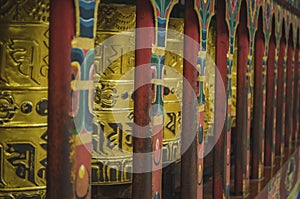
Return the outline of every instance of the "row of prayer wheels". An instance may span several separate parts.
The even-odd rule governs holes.
[[[48,80],[47,76],[48,66],[49,28],[49,0],[5,1],[0,1],[0,132],[0,198],[10,199],[19,198],[45,198],[46,180],[47,152],[47,92]],[[92,185],[102,185],[130,184],[132,179],[132,145],[134,78],[135,18],[135,6],[116,4],[99,4],[95,46],[94,116],[92,140],[93,145],[92,154]],[[164,117],[163,140],[163,163],[168,164],[180,161],[180,141],[181,127],[183,51],[183,19],[173,18],[169,22],[168,31],[165,61],[164,82]],[[209,91],[213,86],[213,79],[207,87],[211,111],[207,112],[206,131],[212,123],[213,117],[213,91]]]

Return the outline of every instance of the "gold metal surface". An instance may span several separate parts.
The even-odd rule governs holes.
[[[93,140],[93,157],[92,162],[93,176],[92,180],[93,184],[111,184],[130,183],[132,179],[131,173],[132,169],[132,142],[133,112],[134,102],[132,97],[134,93],[134,68],[135,60],[134,56],[135,38],[135,32],[133,31],[135,27],[135,6],[108,4],[100,4],[98,21],[95,45],[95,85],[96,89],[95,94],[95,112]],[[167,43],[165,59],[164,85],[165,89],[164,106],[163,162],[167,163],[179,160],[180,154],[181,103],[182,71],[183,36],[172,32],[168,32],[168,38]],[[173,19],[169,23],[169,29],[177,29],[183,33],[183,20]]]
[[[233,57],[232,74],[232,93],[231,110],[231,125],[232,127],[236,127],[236,115],[237,91],[237,57],[238,51],[237,42],[237,38],[235,41]]]
[[[0,198],[14,199],[17,198],[45,198],[46,172],[47,117],[48,50],[49,18],[49,0],[28,0],[20,1],[0,0],[0,92]]]
[[[215,65],[216,35],[216,30],[215,23],[212,23],[212,24],[209,29],[207,41],[207,48],[206,69],[206,76],[205,97],[205,101],[204,124],[204,132],[206,136],[214,136],[213,128],[214,126],[214,107],[215,89],[216,65]]]

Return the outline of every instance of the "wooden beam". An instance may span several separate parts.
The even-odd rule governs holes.
[[[229,199],[230,191],[230,172],[227,172],[226,167],[230,166],[230,162],[227,162],[226,154],[228,148],[230,151],[230,146],[231,145],[227,146],[227,138],[226,132],[227,125],[223,118],[224,112],[222,105],[224,102],[223,95],[224,94],[222,89],[225,88],[226,90],[227,80],[227,54],[229,47],[229,36],[228,29],[226,25],[225,16],[225,5],[222,0],[218,0],[217,4],[216,2],[218,12],[216,12],[216,66],[220,75],[221,79],[216,77],[215,82],[215,103],[214,122],[215,126],[223,126],[221,129],[221,133],[213,151],[214,155],[213,166],[214,166],[213,181],[213,190],[214,198],[216,199],[225,197]],[[215,131],[218,128],[214,128]],[[229,142],[230,145],[230,139]]]
[[[150,120],[149,111],[151,107],[152,97],[152,88],[150,83],[152,78],[152,72],[150,63],[152,52],[151,47],[154,41],[154,35],[149,30],[141,29],[139,28],[154,28],[153,12],[150,0],[144,1],[136,1],[136,41],[135,62],[135,73],[134,82],[135,86],[134,99],[134,117],[133,140],[133,168],[132,193],[132,199],[151,199],[152,191],[152,174],[151,170],[152,164],[152,159],[151,155],[152,149],[152,144],[150,132],[149,124]],[[143,155],[144,152],[148,155]]]
[[[48,158],[47,169],[47,198],[52,199],[63,198],[68,199],[72,198],[73,190],[71,182],[71,164],[69,160],[71,149],[71,145],[69,141],[70,130],[72,129],[72,119],[68,114],[72,110],[71,89],[70,85],[71,81],[71,41],[75,34],[75,20],[73,0],[52,0],[50,3],[50,35],[49,58],[49,97],[48,108],[49,112],[48,117],[48,141],[47,154]]]
[[[237,59],[237,65],[233,67],[237,67],[237,99],[236,112],[237,110],[236,119],[236,130],[233,135],[235,139],[234,147],[235,161],[235,194],[239,196],[246,196],[249,192],[249,188],[247,185],[246,175],[248,167],[249,161],[247,151],[247,112],[248,108],[247,104],[248,88],[248,84],[246,79],[248,62],[249,46],[249,40],[247,26],[247,15],[243,14],[247,12],[246,6],[246,2],[244,0],[241,5],[240,16],[240,21],[237,32],[237,46],[238,50]]]
[[[251,178],[256,179],[262,179],[264,174],[263,175],[264,169],[264,156],[263,158],[264,150],[264,140],[265,138],[263,130],[263,89],[263,68],[264,44],[264,38],[262,30],[262,15],[260,15],[258,23],[258,29],[255,36],[254,63],[254,87],[253,91],[254,95],[253,113],[252,138],[252,146],[251,150],[252,154],[251,174]]]
[[[184,43],[184,63],[183,74],[184,78],[183,85],[183,97],[182,120],[182,134],[181,138],[182,144],[182,149],[188,149],[184,151],[181,160],[181,198],[197,199],[197,193],[198,177],[202,179],[202,176],[197,176],[198,171],[197,164],[197,143],[196,139],[197,119],[197,101],[195,97],[197,86],[197,76],[198,76],[196,68],[197,63],[197,59],[199,48],[199,29],[198,25],[197,16],[195,12],[194,7],[193,1],[185,1],[185,5],[184,32],[187,38],[185,38]]]
[[[277,89],[277,99],[276,128],[276,155],[281,156],[285,155],[284,154],[284,134],[285,136],[283,125],[283,99],[284,87],[283,89],[284,83],[283,75],[284,71],[284,60],[286,44],[285,43],[285,36],[284,31],[283,29],[282,34],[280,41],[280,44],[278,62],[278,70]]]
[[[274,75],[275,69],[275,50],[276,46],[275,35],[275,22],[273,19],[272,27],[272,31],[269,44],[269,49],[267,63],[267,81],[266,90],[267,94],[266,99],[266,118],[265,123],[266,121],[265,143],[265,166],[269,167],[273,167],[274,166],[275,156],[275,136],[276,132],[274,126],[276,117],[275,112],[276,114],[275,93],[275,73]]]
[[[286,106],[285,119],[285,134],[286,132],[285,138],[285,142],[286,150],[291,150],[292,144],[293,120],[292,116],[293,104],[293,94],[292,89],[293,91],[292,79],[293,71],[292,67],[292,62],[294,54],[293,43],[293,32],[291,27],[290,29],[288,41],[287,54],[288,55],[287,59],[286,72],[286,95],[285,102]]]

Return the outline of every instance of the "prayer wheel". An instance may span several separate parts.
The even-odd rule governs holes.
[[[100,4],[96,34],[95,49],[95,113],[93,139],[92,180],[94,185],[130,184],[132,180],[132,138],[133,116],[134,75],[135,21],[136,17],[135,10],[135,6],[116,4]],[[181,115],[181,102],[183,50],[183,35],[178,34],[183,32],[183,20],[179,19],[171,19],[169,22],[169,29],[168,36],[165,61],[164,82],[164,92],[165,96],[164,109],[163,158],[163,163],[166,164],[178,161],[180,157],[180,141],[181,127],[180,123]]]
[[[48,66],[49,1],[45,0],[30,0],[20,1],[0,0],[0,90],[0,198],[10,199],[45,198],[46,180],[46,155],[47,133],[47,92],[48,80],[47,76]]]

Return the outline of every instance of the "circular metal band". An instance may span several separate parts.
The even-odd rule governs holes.
[[[0,90],[0,128],[7,127],[7,128],[16,127],[24,127],[43,126],[47,126],[47,115],[48,111],[47,104],[48,106],[47,94],[47,90],[34,91],[30,90]]]

